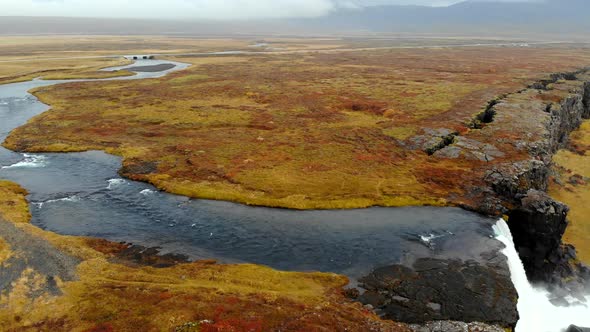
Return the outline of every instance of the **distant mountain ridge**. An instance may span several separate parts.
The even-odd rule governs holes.
[[[465,32],[465,28],[471,31],[487,32],[511,30],[517,29],[522,32],[585,32],[590,31],[590,0],[550,0],[543,2],[504,2],[482,1],[467,1],[446,7],[404,6],[377,6],[360,9],[339,11],[320,19],[300,20],[312,24],[318,24],[325,28],[334,27],[362,29],[377,32]]]
[[[545,33],[569,35],[574,34],[582,35],[590,31],[590,0],[548,0],[544,2],[494,2],[482,0],[470,0],[446,7],[408,6],[398,6],[394,5],[365,7],[358,9],[340,9],[324,17],[281,20],[249,21],[238,22],[168,21],[163,20],[66,18],[48,17],[0,17],[0,34],[195,34],[204,35],[227,34],[260,34],[337,33],[344,34],[361,31],[376,33],[439,33],[462,34],[524,34]]]

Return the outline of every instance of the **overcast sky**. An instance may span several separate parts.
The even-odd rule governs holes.
[[[57,16],[92,17],[159,18],[167,19],[174,18],[224,19],[282,18],[287,17],[312,17],[324,15],[338,8],[345,7],[353,8],[381,4],[411,4],[435,6],[444,6],[459,2],[461,0],[0,0],[0,16]],[[529,2],[542,0],[484,0],[488,1],[500,1]]]

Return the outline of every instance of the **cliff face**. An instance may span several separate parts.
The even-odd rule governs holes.
[[[549,281],[554,282],[555,271],[558,263],[568,264],[567,260],[550,261],[548,258],[557,254],[557,257],[563,256],[560,252],[562,238],[568,223],[567,219],[568,207],[561,203],[555,201],[542,192],[531,189],[528,194],[521,200],[521,205],[509,213],[509,225],[514,237],[515,244],[530,279],[534,281]]]
[[[529,278],[533,281],[554,283],[580,275],[578,271],[587,271],[581,265],[573,266],[569,261],[575,261],[575,249],[562,245],[562,237],[567,226],[568,207],[545,194],[552,171],[552,157],[560,149],[565,147],[570,133],[579,127],[584,119],[590,118],[590,72],[588,68],[574,72],[552,74],[546,79],[533,83],[527,88],[492,100],[482,112],[474,117],[470,125],[472,129],[464,135],[455,137],[450,144],[443,145],[432,155],[439,160],[474,155],[486,163],[479,168],[474,167],[472,173],[483,176],[483,182],[465,183],[466,190],[475,203],[465,203],[467,207],[489,215],[507,214],[510,218],[509,225],[514,234],[515,244],[525,265]]]
[[[489,172],[487,179],[490,186],[503,202],[508,211],[510,228],[514,235],[515,243],[531,281],[559,284],[565,279],[577,279],[581,282],[587,278],[587,269],[581,265],[570,263],[576,260],[575,250],[571,247],[562,245],[562,238],[568,223],[567,216],[569,208],[565,205],[552,199],[545,193],[551,172],[552,158],[556,151],[566,146],[570,133],[579,127],[584,119],[590,118],[590,75],[586,70],[573,73],[553,74],[551,79],[535,83],[529,88],[507,97],[495,107],[496,121],[506,121],[508,111],[512,112],[511,118],[515,111],[528,118],[531,127],[521,128],[530,131],[522,133],[530,138],[521,142],[523,151],[527,151],[528,157],[519,163],[502,165]],[[521,101],[532,97],[533,102],[527,105]]]

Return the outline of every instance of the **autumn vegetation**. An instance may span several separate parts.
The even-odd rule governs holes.
[[[107,78],[129,76],[133,74],[126,71],[99,71],[103,68],[118,66],[127,64],[131,62],[124,59],[112,58],[61,60],[46,60],[38,62],[24,61],[17,61],[7,60],[8,62],[3,63],[0,56],[0,84],[4,84],[27,81],[37,78],[52,80],[69,79],[92,78]]]
[[[498,145],[498,137],[487,136],[474,129],[474,120],[492,98],[521,89],[552,72],[574,70],[590,63],[590,50],[563,47],[515,48],[505,47],[369,50],[237,56],[181,57],[174,59],[194,64],[188,69],[162,78],[130,82],[125,81],[73,83],[36,89],[34,94],[53,108],[12,133],[3,145],[13,150],[42,152],[102,150],[124,157],[122,174],[135,180],[147,181],[166,191],[198,198],[229,200],[248,204],[302,209],[321,208],[353,208],[373,206],[438,205],[474,206],[480,198],[471,191],[481,185],[486,171],[496,163],[513,162],[528,157],[511,144]],[[428,155],[450,133],[471,137],[504,151],[491,160],[466,157],[438,158]],[[514,134],[510,128],[498,129],[502,140]]]
[[[571,135],[569,149],[565,149],[558,152],[554,159],[556,166],[556,177],[550,184],[549,192],[551,196],[567,204],[570,208],[569,218],[570,222],[564,237],[565,241],[574,245],[578,252],[578,256],[585,264],[590,264],[590,226],[588,217],[590,214],[590,182],[590,122],[586,121],[580,129]]]
[[[454,205],[474,207],[483,199],[477,188],[483,186],[486,172],[497,165],[525,160],[531,156],[518,147],[518,142],[537,139],[539,123],[518,108],[519,103],[559,102],[570,90],[566,82],[553,91],[508,96],[516,109],[504,109],[496,124],[487,124],[482,113],[491,100],[518,91],[551,73],[579,69],[590,64],[590,49],[560,46],[387,49],[362,50],[383,44],[332,39],[304,40],[271,39],[276,46],[286,50],[316,50],[311,52],[221,56],[169,56],[173,60],[191,63],[191,68],[161,78],[148,80],[70,83],[36,89],[34,94],[53,108],[12,132],[3,145],[13,150],[39,152],[103,150],[123,157],[122,174],[132,179],[149,182],[166,191],[198,198],[229,200],[248,204],[302,209],[421,205]],[[44,242],[77,261],[74,280],[56,280],[61,294],[47,293],[39,286],[45,276],[33,267],[21,275],[10,292],[0,295],[0,320],[6,330],[136,331],[138,327],[147,331],[320,331],[337,326],[350,331],[406,331],[404,326],[379,320],[373,313],[345,299],[342,288],[349,280],[335,274],[282,272],[255,265],[221,265],[210,262],[181,263],[163,267],[150,266],[122,255],[130,246],[96,239],[55,235],[32,226],[24,189],[13,183],[0,180],[0,222],[14,225],[34,242]],[[72,50],[61,49],[54,40],[15,37],[1,44],[0,84],[34,78],[97,78],[130,73],[104,73],[98,69],[125,63],[122,59],[51,60],[69,51],[84,57],[120,53],[149,53],[249,49],[252,40],[204,40],[152,38],[149,44],[141,43],[139,37],[101,37],[101,42],[83,37],[65,37]],[[583,261],[590,261],[586,202],[590,199],[588,149],[590,128],[587,122],[571,139],[570,148],[555,155],[556,170],[549,194],[572,207],[566,240],[576,245]],[[8,241],[8,234],[0,234],[0,266],[23,253]],[[455,157],[442,157],[436,153],[441,143],[458,142],[470,147]],[[33,63],[22,59],[43,59]]]
[[[10,257],[26,257],[26,247],[10,246],[8,237],[21,232],[28,242],[19,245],[26,246],[42,242],[79,262],[72,272],[76,277],[72,280],[54,280],[60,292],[50,292],[42,286],[48,277],[32,263],[0,296],[0,319],[3,331],[148,331],[320,331],[337,326],[348,331],[409,331],[403,325],[382,321],[358,304],[346,299],[341,288],[349,282],[345,277],[332,274],[283,272],[256,265],[221,265],[206,261],[178,264],[162,267],[146,266],[119,255],[129,246],[97,239],[63,236],[41,230],[31,224],[24,190],[14,183],[2,181],[0,185],[0,223],[11,223],[15,228],[14,232],[0,234],[0,268],[10,272]]]

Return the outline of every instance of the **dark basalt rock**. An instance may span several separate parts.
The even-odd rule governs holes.
[[[560,104],[556,105],[552,105],[550,111],[551,119],[547,126],[547,128],[550,133],[548,140],[548,147],[551,153],[555,153],[558,149],[565,147],[568,141],[569,134],[580,126],[584,118],[588,118],[588,109],[585,104],[587,101],[588,96],[586,94],[587,89],[586,84],[582,87],[583,92],[570,95],[569,97],[562,100]]]
[[[144,162],[132,159],[125,162],[125,163],[119,172],[121,175],[132,176],[135,174],[140,175],[152,174],[156,172],[158,166],[156,162]]]
[[[566,332],[590,332],[590,328],[584,328],[573,325],[570,325]]]
[[[590,82],[585,82],[584,85],[584,90],[582,102],[584,106],[584,108],[582,116],[584,119],[590,119]]]
[[[539,94],[554,89],[559,92],[554,95],[564,97],[558,102],[547,103],[545,109],[539,109],[539,118],[544,129],[544,133],[531,140],[524,140],[517,146],[529,154],[529,158],[517,163],[508,163],[497,165],[486,174],[486,180],[497,199],[484,200],[478,210],[485,213],[504,213],[509,215],[509,225],[513,235],[516,247],[531,281],[553,284],[563,287],[566,282],[587,285],[587,268],[576,262],[575,248],[562,245],[562,238],[568,223],[567,218],[568,206],[553,200],[545,194],[551,171],[553,153],[567,145],[569,134],[580,126],[584,118],[590,118],[590,77],[587,68],[576,72],[554,74],[549,79],[539,82],[520,92],[524,94],[532,89],[537,90]],[[510,112],[515,110],[506,106],[500,112]],[[500,202],[507,211],[498,208]],[[526,107],[540,107],[533,104]],[[504,101],[504,107],[509,102]]]
[[[507,327],[514,327],[519,317],[516,306],[517,294],[510,278],[510,274],[505,262],[496,262],[485,265],[472,261],[446,260],[427,258],[417,259],[412,268],[401,265],[396,265],[379,268],[360,280],[362,287],[368,290],[357,299],[363,303],[371,305],[386,318],[409,323],[423,324],[433,321],[444,320],[470,322],[480,322]]]
[[[557,255],[561,244],[561,240],[568,224],[567,215],[569,208],[565,205],[555,201],[546,194],[532,189],[521,200],[521,206],[509,212],[509,225],[518,251],[530,281],[548,281],[552,280],[551,271],[555,269],[555,264],[560,262],[552,262],[548,259]]]
[[[505,200],[511,202],[518,204],[518,198],[526,194],[531,189],[543,191],[547,189],[550,171],[549,167],[543,162],[539,160],[530,160],[521,162],[505,164],[495,168],[486,175],[486,179],[495,193]]]
[[[526,270],[528,279],[534,283],[542,283],[550,285],[551,290],[568,289],[571,296],[590,290],[590,270],[583,264],[578,261],[574,246],[562,244],[562,237],[568,225],[567,215],[569,208],[565,205],[550,198],[546,193],[534,190],[530,190],[521,200],[520,206],[510,211],[508,223],[514,239],[515,246]]]
[[[590,287],[590,273],[587,267],[578,262],[575,248],[570,245],[564,245],[561,240],[568,224],[567,216],[569,208],[565,205],[550,198],[546,193],[534,190],[530,190],[521,200],[519,207],[510,211],[508,223],[514,239],[515,246],[526,270],[528,279],[532,282],[549,284],[556,289],[562,288],[571,290],[570,295],[582,292]]]
[[[123,249],[115,253],[113,257],[109,260],[112,262],[132,266],[149,266],[157,268],[164,268],[190,262],[188,256],[174,253],[160,254],[160,248],[156,247],[152,247],[150,248],[138,245],[124,245]]]

